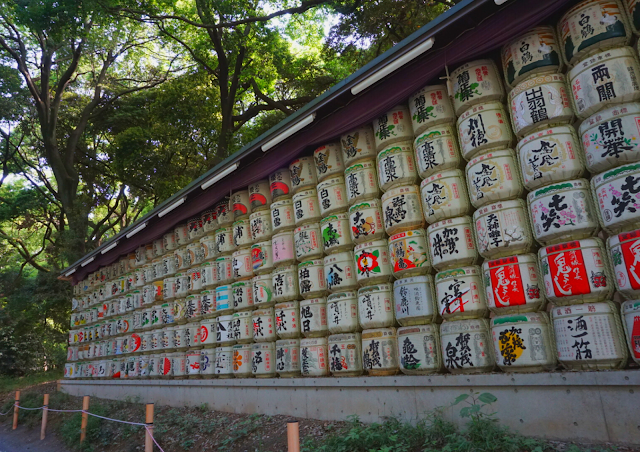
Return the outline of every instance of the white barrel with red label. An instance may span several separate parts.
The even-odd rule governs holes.
[[[316,259],[307,261],[298,264],[298,278],[300,294],[304,299],[314,298],[325,295],[327,289],[326,284],[326,280],[324,272],[324,263],[322,259]]]
[[[314,158],[311,156],[307,156],[296,159],[289,166],[291,178],[292,188],[293,195],[294,194],[303,189],[310,188],[314,188],[317,184],[317,179]]]
[[[623,302],[621,309],[623,327],[626,335],[627,344],[631,357],[636,363],[640,364],[640,301],[634,300]]]
[[[319,183],[330,177],[343,174],[345,167],[343,161],[341,144],[338,142],[332,142],[319,147],[314,150],[314,158],[318,184]]]
[[[277,267],[289,265],[296,262],[293,235],[294,235],[293,231],[284,231],[273,236],[271,241],[272,243],[272,257],[273,265]]]
[[[349,215],[346,213],[339,213],[324,218],[320,221],[321,237],[325,254],[331,254],[347,250],[351,250],[353,247],[353,242],[351,236],[349,222]]]
[[[290,265],[276,268],[272,273],[273,300],[277,303],[288,301],[297,300],[299,296],[297,265]]]
[[[554,370],[557,365],[556,353],[553,335],[547,314],[542,312],[526,313],[499,315],[491,319],[491,328],[497,365],[505,372],[538,372]]]
[[[417,135],[414,141],[414,147],[417,169],[420,177],[424,179],[434,174],[452,169],[459,168],[463,162],[457,140],[457,131],[454,125],[447,124],[428,128],[421,133]]]
[[[276,341],[276,369],[279,377],[288,378],[299,376],[301,375],[300,358],[300,339],[285,339]]]
[[[153,253],[155,258],[157,258],[162,257],[162,256],[165,252],[164,243],[164,239],[163,237],[153,241]],[[215,221],[216,224],[214,229],[208,230],[207,231],[209,232],[217,228],[217,218]],[[205,222],[203,227],[207,228],[207,222]],[[112,272],[111,277],[111,278],[115,277],[115,276]],[[204,211],[207,212],[209,211]],[[212,222],[214,221],[213,219]]]
[[[186,369],[186,373],[189,379],[196,379],[201,378],[201,364],[200,366],[201,355],[200,350],[196,350],[190,351],[185,355],[186,360],[185,363]]]
[[[456,69],[452,72],[450,77],[453,82],[453,103],[456,115],[460,116],[464,110],[477,104],[495,101],[499,102],[503,102],[505,98],[505,91],[496,66],[492,60],[478,60],[466,63]]]
[[[345,178],[341,175],[338,175],[328,178],[319,183],[317,187],[317,195],[321,217],[324,217],[334,213],[346,211],[349,206],[349,201],[345,184]]]
[[[465,111],[458,119],[457,123],[459,143],[463,159],[470,160],[481,153],[491,149],[499,149],[508,148],[512,146],[515,140],[508,116],[502,104],[497,102],[476,105]]]
[[[327,302],[327,317],[328,329],[331,334],[354,332],[361,330],[358,318],[358,299],[357,292],[353,291],[348,291],[329,295]]]
[[[359,244],[355,247],[354,252],[356,267],[356,278],[360,286],[365,286],[373,284],[378,284],[391,281],[393,272],[390,263],[388,241],[384,239]]]
[[[640,224],[640,163],[626,165],[597,175],[591,179],[591,183],[594,199],[597,205],[600,222],[604,230],[611,235],[626,230],[637,229]]]
[[[307,377],[316,377],[329,376],[328,361],[327,337],[317,337],[317,338],[300,339],[300,361],[301,375]]]
[[[618,310],[612,302],[578,304],[573,306],[555,307],[551,310],[554,328],[558,355],[558,359],[563,366],[570,370],[603,370],[619,368],[623,367],[627,362],[628,354]]]
[[[232,323],[231,325],[233,337],[238,344],[249,343],[253,342],[253,311],[243,311],[234,313],[232,317]]]
[[[335,334],[328,337],[329,365],[329,370],[333,376],[357,376],[363,374],[362,359],[362,343],[361,334],[357,332],[355,333],[339,334]]]
[[[215,304],[215,290],[203,290],[200,295],[201,295],[201,311],[203,318],[211,318],[215,316],[216,307]]]
[[[322,337],[328,335],[327,316],[327,301],[325,297],[319,298],[307,299],[300,301],[300,310],[301,332],[302,335],[307,338]]]
[[[394,294],[393,298],[395,306],[395,317],[398,323],[403,326],[418,325],[435,322],[438,316],[438,312],[436,308],[434,283],[432,275],[425,275],[423,276],[415,276],[398,280],[394,282]]]
[[[463,216],[441,221],[430,225],[427,229],[427,234],[432,266],[439,271],[451,268],[475,264],[479,258],[475,242],[472,220],[469,216]]]
[[[449,96],[446,85],[428,85],[415,92],[409,99],[409,106],[412,122],[414,135],[417,136],[423,132],[427,128],[445,124],[450,124],[455,123],[456,117]]]
[[[349,211],[350,231],[352,243],[357,244],[386,237],[384,228],[381,201],[377,199],[373,199],[368,201],[356,204],[350,207]]]
[[[345,178],[346,191],[349,204],[352,205],[359,202],[371,199],[379,198],[380,194],[380,190],[378,184],[377,167],[375,159],[370,160],[364,160],[347,167],[344,174]]]
[[[232,346],[224,346],[216,348],[215,353],[214,371],[215,375],[219,378],[230,378],[233,376],[232,359]]]
[[[276,357],[275,342],[263,342],[259,343],[253,344],[251,349],[252,365],[252,373],[255,378],[272,378],[276,376]]]
[[[201,322],[200,327],[200,344],[205,348],[212,348],[216,347],[216,319],[206,319]]]
[[[545,285],[545,294],[548,300],[556,305],[563,306],[582,303],[603,301],[609,299],[612,295],[614,290],[609,260],[602,242],[596,238],[590,238],[577,241],[566,242],[561,244],[546,247],[539,249],[539,261]]]
[[[625,15],[624,8],[619,0],[584,0],[574,6],[566,12],[558,22],[557,27],[561,45],[562,55],[566,63],[570,65],[575,65],[582,59],[598,50],[626,45],[630,43],[632,36],[630,26]]]
[[[368,375],[375,376],[384,376],[393,375],[397,373],[399,369],[396,328],[382,328],[376,329],[363,330],[361,337],[362,337],[363,368]]]
[[[223,256],[217,258],[215,262],[217,267],[217,280],[218,284],[229,284],[234,281],[233,272],[233,259],[231,255]]]
[[[514,152],[509,149],[490,152],[476,157],[467,164],[465,170],[470,200],[474,207],[478,208],[489,203],[519,198],[523,194],[524,190],[519,174],[517,159]]]
[[[413,141],[402,141],[390,145],[383,148],[377,157],[377,169],[379,186],[383,192],[388,190],[397,186],[412,185],[416,183],[418,179],[417,169],[415,163],[413,145]]]
[[[440,335],[443,359],[446,370],[453,374],[490,373],[495,367],[494,347],[491,340],[488,319],[471,319],[445,322],[440,326]]]
[[[314,188],[305,189],[300,191],[293,196],[293,202],[294,220],[296,227],[310,222],[317,222],[322,218],[321,211],[318,202],[318,194],[314,186]],[[272,205],[272,212],[275,205]]]
[[[523,137],[537,130],[553,125],[573,123],[574,115],[569,98],[565,76],[561,74],[547,74],[545,75],[538,75],[520,82],[509,94],[509,99],[511,118],[514,131],[518,137]]]
[[[189,231],[188,227],[186,223],[178,225],[174,228],[174,232],[176,240],[178,246],[186,246],[190,241],[189,235]]]
[[[430,273],[431,266],[425,230],[421,229],[403,232],[389,237],[389,253],[394,277],[398,278],[410,276]]]
[[[589,182],[583,179],[579,179],[546,186],[534,191],[530,192],[527,199],[534,237],[541,244],[548,245],[574,239],[580,239],[595,236],[600,229],[591,194],[589,188]]]
[[[255,275],[269,273],[273,270],[274,266],[272,258],[272,240],[266,240],[266,241],[255,243],[251,248],[251,258],[253,271]]]
[[[572,99],[575,112],[578,118],[585,119],[600,110],[613,104],[620,104],[640,100],[640,65],[636,51],[630,47],[621,47],[600,52],[584,59],[568,72],[568,76],[573,94]]]
[[[290,198],[292,194],[292,188],[291,176],[289,168],[280,168],[269,175],[269,184],[270,194],[272,202],[275,202],[281,199]]]
[[[243,281],[239,281],[232,284],[232,294],[234,311],[236,312],[250,310],[254,309],[254,302],[252,282],[251,280],[245,280]]]
[[[276,341],[276,325],[274,309],[272,308],[266,308],[264,309],[260,309],[252,312],[253,334],[253,338],[254,342],[261,342]]]
[[[470,212],[471,208],[462,171],[454,169],[433,175],[423,180],[420,187],[424,216],[427,222],[431,224],[444,219],[464,215]]]
[[[530,252],[533,248],[534,241],[529,222],[527,211],[524,200],[516,199],[487,205],[477,210],[473,215],[479,254],[486,259],[493,259],[514,254],[524,254]]]
[[[259,309],[271,306],[275,303],[273,299],[273,288],[271,274],[267,273],[268,274],[261,274],[251,279],[254,299],[254,306]]]
[[[327,290],[330,292],[337,292],[356,289],[358,285],[356,277],[356,267],[353,251],[345,251],[324,257],[324,272],[327,284]]]
[[[539,74],[560,73],[564,65],[561,59],[560,48],[552,26],[540,26],[528,30],[522,35],[502,47],[501,58],[503,71],[507,86],[514,86],[523,80]]]
[[[439,329],[438,325],[431,324],[429,325],[419,325],[403,327],[397,330],[398,353],[400,370],[403,374],[410,375],[419,375],[432,374],[442,370],[443,364],[440,347]]]
[[[248,218],[251,213],[251,209],[248,190],[239,190],[241,191],[234,192],[231,196],[231,203],[233,214],[234,220]]]
[[[537,258],[533,253],[517,256],[512,256],[483,263],[484,284],[488,306],[491,311],[497,314],[532,312],[543,310],[545,303],[537,262]]]
[[[275,202],[271,204],[271,217],[272,233],[276,234],[283,231],[295,229],[295,219],[293,201],[290,199],[283,199],[283,200]]]
[[[238,250],[233,253],[232,263],[233,267],[233,277],[235,281],[250,279],[254,276],[252,266],[252,252],[251,248],[244,248]]]
[[[263,179],[248,185],[249,199],[252,213],[263,210],[268,210],[271,203],[270,183],[268,179]]]
[[[299,301],[288,301],[290,302],[280,303],[274,306],[276,325],[276,333],[279,339],[283,339],[296,338],[300,337],[300,326],[299,305]]]
[[[446,320],[460,320],[472,318],[481,318],[486,317],[488,311],[482,284],[482,277],[480,268],[477,266],[469,266],[437,273],[435,277],[436,298],[438,305],[439,314]]]
[[[360,326],[365,329],[391,327],[395,325],[393,302],[392,288],[391,284],[379,284],[381,285],[368,286],[358,290],[358,315]]]
[[[621,295],[627,299],[640,298],[640,230],[636,230],[629,232],[624,232],[614,236],[609,237],[607,241],[607,250],[612,261],[616,284],[616,289]]]
[[[236,248],[245,248],[250,247],[253,242],[250,226],[250,219],[242,219],[233,223],[232,230],[233,242]]]
[[[377,153],[376,148],[374,132],[372,126],[367,124],[356,129],[341,136],[341,142],[343,153],[343,160],[346,167],[358,161],[366,159],[375,158]]]
[[[232,347],[232,360],[233,376],[236,378],[247,378],[252,376],[252,369],[251,352],[252,344],[237,344]]]
[[[392,235],[401,232],[423,227],[424,225],[424,217],[422,209],[419,189],[417,185],[410,185],[397,187],[388,191],[382,195],[382,205],[385,230],[387,234]]]
[[[597,173],[609,170],[620,165],[636,162],[640,160],[640,130],[637,126],[640,122],[640,103],[635,102],[614,106],[598,112],[583,121],[580,127],[580,133],[586,158],[587,167],[591,173]]]
[[[271,214],[269,210],[262,210],[251,214],[249,222],[252,241],[254,243],[269,239],[273,234],[271,218]]]
[[[407,140],[412,140],[414,136],[411,118],[411,114],[408,107],[404,105],[399,105],[374,119],[372,124],[374,132],[376,147],[378,151],[394,143]]]
[[[217,219],[219,228],[222,228],[231,226],[234,220],[233,214],[229,197],[225,197],[215,205]]]
[[[215,208],[211,208],[203,212],[201,216],[202,226],[205,235],[215,231],[218,227],[218,222]],[[154,256],[157,257],[163,253],[158,254],[156,250],[156,244],[154,240]]]

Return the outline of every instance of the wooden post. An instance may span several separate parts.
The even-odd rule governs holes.
[[[153,452],[154,442],[152,438],[154,417],[154,405],[155,404],[151,403],[146,404],[146,409],[145,422],[147,426],[145,429],[145,452]]]
[[[85,412],[82,413],[81,429],[80,442],[83,443],[85,439],[86,435],[86,431],[88,419],[88,414]],[[85,395],[83,398],[83,403],[82,410],[84,411],[88,411],[89,409],[89,396]]]
[[[20,392],[18,389],[15,394],[15,404],[14,408],[13,425],[13,430],[17,429],[18,423],[19,402],[20,398]]]
[[[49,394],[44,394],[44,398],[43,407],[44,405],[42,416],[42,421],[40,439],[43,440],[45,439],[46,428],[48,416],[48,414]]]
[[[56,385],[56,391],[59,392],[60,392],[61,388],[61,380],[57,380]]]
[[[299,422],[295,421],[296,422],[288,422],[287,426],[288,448],[288,452],[300,452],[299,427]]]

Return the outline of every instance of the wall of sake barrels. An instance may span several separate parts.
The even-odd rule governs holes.
[[[500,60],[478,59],[451,69],[448,83],[425,86],[401,105],[301,157],[229,197],[133,253],[92,274],[74,289],[66,379],[164,379],[373,376],[510,372],[594,371],[636,367],[640,360],[640,174],[640,63],[636,41],[640,13],[635,1],[587,0],[576,3],[553,24],[539,25],[503,47]]]

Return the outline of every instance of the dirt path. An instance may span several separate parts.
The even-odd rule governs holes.
[[[49,433],[45,440],[40,441],[40,433],[38,428],[30,429],[24,426],[20,426],[14,431],[9,423],[5,424],[0,424],[0,452],[71,452],[56,438],[55,434]]]

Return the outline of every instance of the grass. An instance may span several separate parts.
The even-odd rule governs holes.
[[[63,370],[54,370],[45,372],[33,374],[21,377],[0,376],[0,393],[9,392],[25,388],[43,383],[57,380],[63,378]]]

